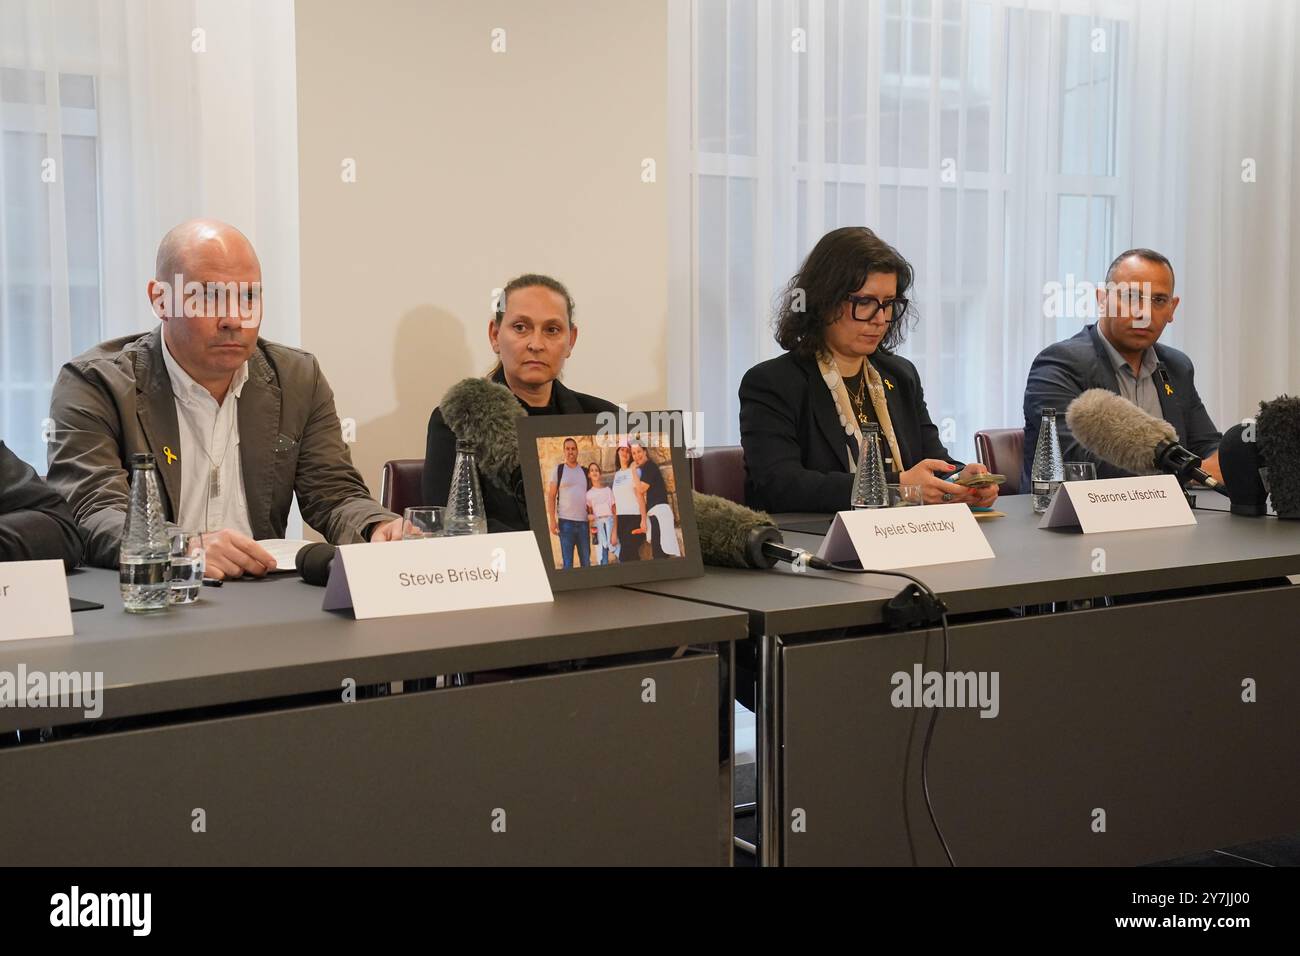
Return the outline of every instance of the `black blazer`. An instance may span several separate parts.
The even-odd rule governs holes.
[[[770,512],[835,512],[849,507],[853,479],[846,450],[847,437],[832,396],[814,359],[788,352],[749,369],[739,388],[741,440],[746,464],[746,504]],[[916,367],[902,356],[877,350],[868,360],[886,382],[886,400],[903,463],[887,471],[887,480],[896,482],[898,473],[928,457],[963,466],[950,457],[929,417]]]
[[[445,422],[440,408],[435,408],[429,420],[425,464],[422,479],[422,502],[432,506],[444,506],[448,500],[456,453],[456,436]],[[507,490],[485,477],[480,469],[479,477],[490,532],[530,530],[521,468],[516,468],[511,480],[512,489]],[[607,412],[618,414],[618,406],[603,399],[571,390],[558,380],[552,382],[552,400],[546,410],[531,409],[529,414],[577,414]],[[498,370],[492,380],[504,385],[504,375]]]
[[[1021,488],[1027,488],[1041,421],[1042,407],[1053,407],[1056,411],[1058,436],[1064,461],[1090,461],[1096,463],[1098,478],[1126,477],[1131,474],[1103,461],[1086,451],[1074,438],[1065,422],[1064,414],[1068,405],[1084,391],[1096,387],[1119,393],[1117,376],[1097,326],[1089,324],[1069,339],[1050,345],[1037,356],[1031,367],[1024,395],[1025,435]],[[1222,436],[1214,426],[1194,385],[1194,367],[1188,356],[1177,349],[1157,343],[1154,347],[1158,365],[1156,380],[1163,417],[1176,431],[1182,444],[1199,456],[1205,457],[1216,451]],[[1159,368],[1167,374],[1169,389],[1162,387]]]
[[[84,542],[68,505],[60,495],[37,475],[36,471],[0,442],[0,560],[63,560],[66,570],[72,570],[82,561]]]

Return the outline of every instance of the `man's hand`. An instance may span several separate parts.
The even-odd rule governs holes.
[[[403,539],[403,518],[396,518],[391,521],[379,524],[372,533],[370,538],[370,542],[399,541]]]
[[[256,577],[264,576],[267,572],[276,568],[276,561],[269,553],[252,539],[232,529],[223,529],[218,531],[202,533],[199,540],[204,551],[205,567],[205,577],[217,580],[240,577],[246,574]]]
[[[1222,484],[1224,481],[1219,462],[1219,454],[1217,450],[1213,454],[1203,459],[1200,468],[1206,472],[1218,482]]]

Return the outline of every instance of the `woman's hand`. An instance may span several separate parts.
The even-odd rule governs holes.
[[[923,499],[926,504],[952,502],[975,503],[975,499],[971,489],[964,488],[937,476],[936,473],[945,474],[953,472],[956,468],[949,463],[938,459],[925,459],[900,474],[898,479],[900,485],[920,485],[922,489]]]
[[[972,499],[968,503],[973,507],[990,507],[997,498],[999,493],[999,485],[989,485],[984,487],[967,489],[971,492]],[[964,467],[959,477],[964,478],[979,474],[988,474],[987,466],[977,463],[970,463]]]

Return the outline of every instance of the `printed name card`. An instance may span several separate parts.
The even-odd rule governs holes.
[[[377,618],[536,603],[551,602],[553,597],[535,537],[531,532],[514,532],[340,546],[333,562],[323,604],[324,611],[352,608],[357,619]]]
[[[1071,482],[1065,482],[1060,485],[1040,523],[1041,528],[1080,526],[1083,533],[1091,533],[1159,528],[1196,524],[1196,520],[1177,480],[1173,475],[1158,475]]]
[[[63,563],[58,560],[0,562],[0,641],[70,636],[74,635],[67,584]]]
[[[864,568],[886,570],[993,558],[994,554],[968,506],[964,504],[938,504],[914,507],[863,509],[838,512],[818,552],[818,556],[836,562],[849,561],[856,557]]]

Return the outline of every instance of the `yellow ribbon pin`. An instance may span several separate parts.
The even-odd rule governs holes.
[[[1174,393],[1172,387],[1167,383],[1165,383],[1165,390],[1167,395],[1173,395]]]
[[[883,379],[885,385],[888,389],[893,390],[895,386],[887,378]]]
[[[178,456],[171,450],[169,446],[164,446],[164,454],[169,465],[178,460]]]

